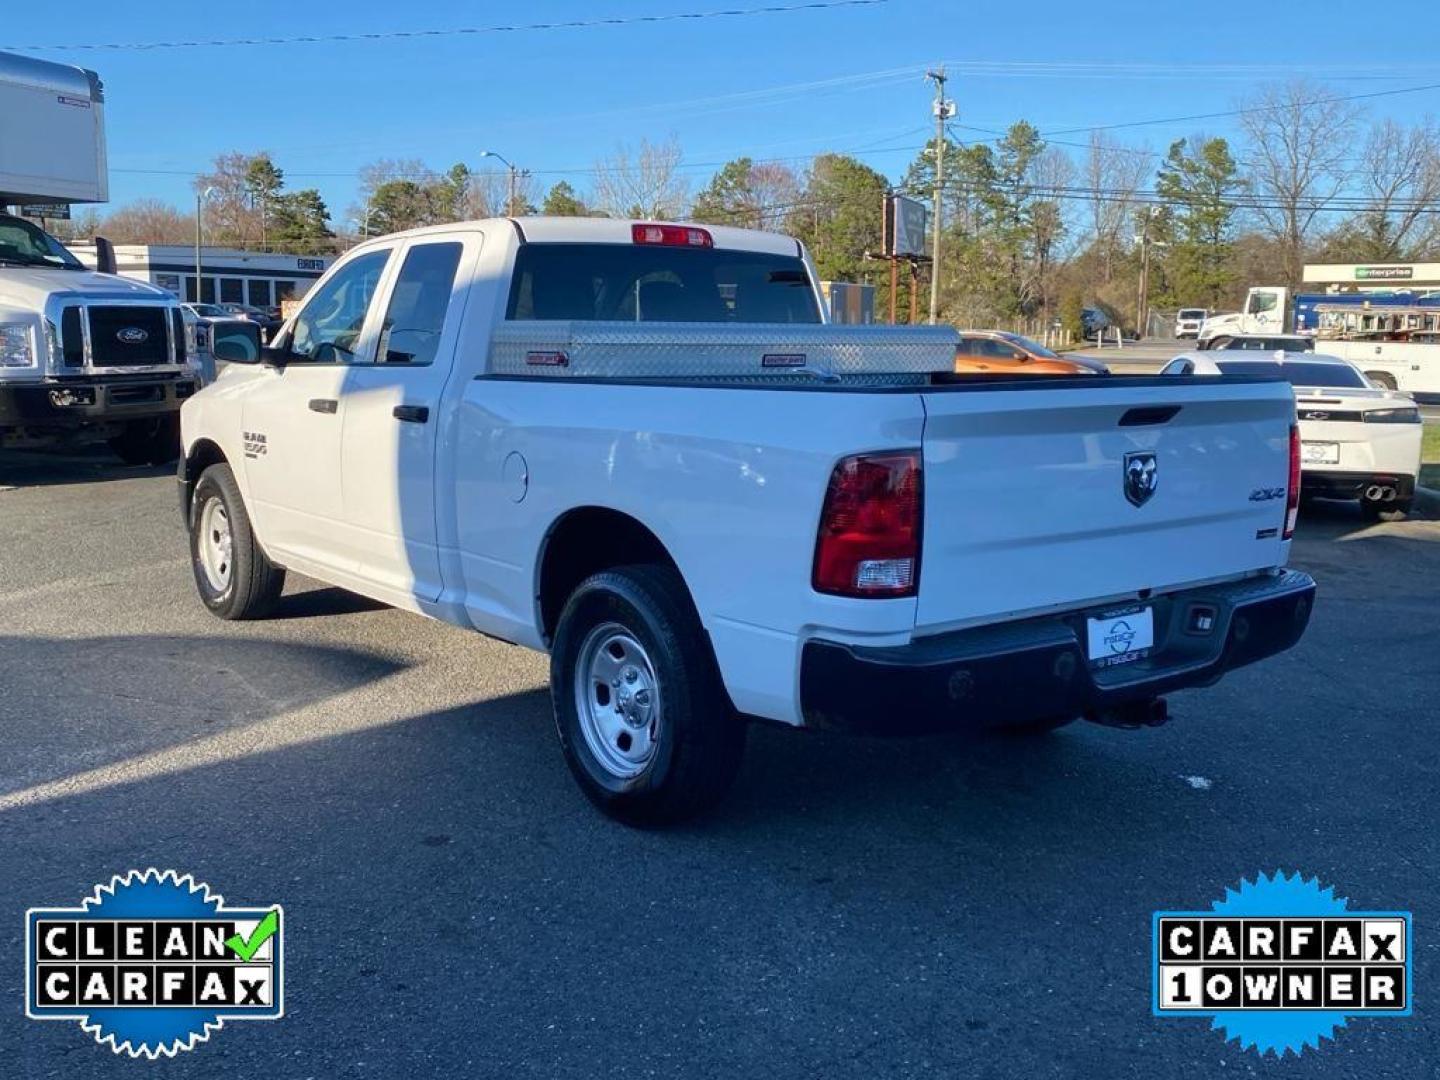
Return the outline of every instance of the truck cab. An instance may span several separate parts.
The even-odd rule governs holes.
[[[1197,343],[1201,349],[1206,348],[1209,341],[1220,335],[1256,335],[1285,333],[1288,328],[1289,289],[1282,287],[1253,287],[1248,290],[1242,311],[1210,315],[1204,319],[1198,330]]]
[[[0,446],[43,449],[104,440],[128,464],[162,464],[178,456],[178,405],[199,388],[193,343],[175,296],[150,284],[88,269],[54,237],[25,217],[5,212],[6,205],[47,208],[107,199],[102,86],[94,71],[0,53],[0,112],[6,126],[0,143]],[[102,259],[102,269],[113,269],[113,259]]]

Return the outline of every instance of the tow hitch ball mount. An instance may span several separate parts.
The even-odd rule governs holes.
[[[1165,698],[1159,697],[1122,705],[1109,709],[1085,712],[1084,720],[1104,726],[1126,729],[1136,729],[1144,727],[1159,727],[1168,721],[1168,705]]]

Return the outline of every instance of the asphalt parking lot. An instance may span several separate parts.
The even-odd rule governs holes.
[[[1172,700],[1172,724],[1135,733],[1079,724],[1046,738],[862,740],[756,728],[739,784],[715,817],[674,831],[634,832],[598,817],[572,783],[553,739],[541,657],[293,578],[278,619],[221,624],[196,601],[169,474],[111,466],[106,459],[0,455],[0,866],[0,1074],[27,1078],[137,1075],[227,1077],[944,1077],[1435,1076],[1440,1024],[1427,1004],[1440,973],[1437,702],[1440,521],[1364,524],[1353,507],[1323,504],[1304,516],[1292,557],[1322,588],[1308,637],[1293,652]],[[23,914],[28,905],[70,905],[114,873],[151,865],[192,872],[235,903],[284,904],[288,926],[286,1017],[275,1023],[233,1024],[195,1052],[149,1065],[113,1056],[72,1024],[26,1021],[22,1007]],[[1280,1064],[1227,1044],[1201,1020],[1155,1020],[1150,1013],[1150,916],[1155,909],[1207,907],[1243,876],[1279,868],[1317,875],[1358,907],[1415,912],[1415,1017],[1353,1020],[1337,1041]]]

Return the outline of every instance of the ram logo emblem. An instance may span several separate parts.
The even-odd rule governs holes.
[[[1123,486],[1125,497],[1129,502],[1138,507],[1147,502],[1154,495],[1158,482],[1158,465],[1156,455],[1152,452],[1129,452],[1124,455],[1123,470]]]

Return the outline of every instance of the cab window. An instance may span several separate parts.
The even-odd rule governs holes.
[[[289,345],[292,360],[322,363],[352,363],[368,310],[390,255],[390,250],[379,250],[360,255],[342,267],[309,297],[296,320]]]
[[[1248,314],[1258,314],[1273,311],[1277,307],[1278,295],[1272,292],[1256,292],[1251,294],[1248,310]]]
[[[378,362],[384,364],[428,365],[434,361],[454,287],[455,279],[463,249],[459,241],[413,245],[406,255],[391,295],[379,342]]]

